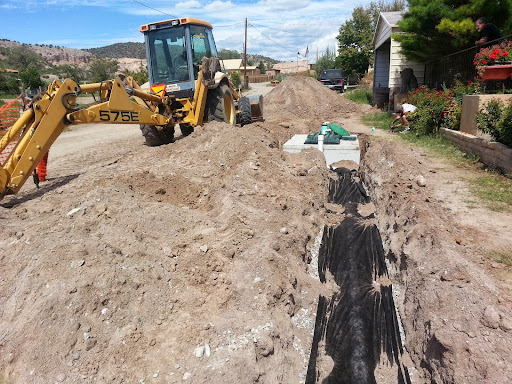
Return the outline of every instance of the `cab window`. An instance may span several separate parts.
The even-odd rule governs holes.
[[[153,32],[150,36],[149,40],[151,52],[152,75],[155,83],[161,82],[165,83],[189,80],[189,74],[187,64],[187,59],[184,29],[182,26],[175,28],[168,28]]]
[[[190,28],[191,38],[192,43],[193,61],[194,65],[199,65],[203,57],[210,57],[214,56],[215,52],[215,47],[212,48],[211,40],[209,37],[211,36],[211,32],[208,28],[201,26],[192,25]]]

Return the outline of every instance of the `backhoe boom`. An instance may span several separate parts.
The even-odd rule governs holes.
[[[93,84],[88,84],[81,87],[71,80],[67,79],[63,82],[56,80],[48,87],[48,91],[26,111],[0,141],[0,154],[15,138],[20,138],[15,148],[3,166],[0,170],[0,200],[6,195],[17,193],[23,185],[60,134],[71,124],[90,123],[143,124],[161,127],[174,126],[175,122],[170,106],[171,98],[167,97],[162,97],[144,92],[138,89],[127,87],[125,83],[119,79]],[[77,106],[77,96],[81,93],[92,93],[97,91],[100,96],[100,103],[81,109]],[[131,100],[130,97],[134,98],[137,102]]]

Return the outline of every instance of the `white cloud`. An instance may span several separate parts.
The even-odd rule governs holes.
[[[234,8],[236,8],[234,4],[230,1],[225,1],[215,0],[204,7],[204,10],[209,13],[218,14],[225,14],[225,12],[229,12],[230,11]],[[227,22],[230,19],[226,19]]]
[[[253,5],[256,7],[260,7],[270,11],[291,11],[301,9],[306,7],[312,2],[309,0],[263,0]]]
[[[176,4],[176,8],[179,9],[186,9],[199,8],[201,5],[201,3],[195,0],[189,0],[191,1],[187,1],[179,3]]]

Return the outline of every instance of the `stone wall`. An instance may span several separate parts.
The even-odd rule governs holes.
[[[463,132],[446,129],[441,129],[441,131],[447,139],[456,145],[457,147],[466,152],[479,156],[481,162],[487,165],[501,170],[504,174],[512,176],[512,149],[500,143],[486,140],[485,138],[479,137]]]

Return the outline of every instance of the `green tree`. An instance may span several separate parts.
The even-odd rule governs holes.
[[[44,85],[43,81],[41,79],[41,74],[35,66],[31,65],[26,68],[22,69],[19,73],[19,77],[21,80],[23,88],[36,89]]]
[[[241,54],[235,50],[221,49],[218,54],[219,58],[224,59],[239,59],[241,56]]]
[[[118,61],[110,59],[96,59],[91,65],[89,71],[90,75],[89,80],[93,82],[99,82],[111,79],[115,77],[115,74],[118,70],[119,65]]]
[[[266,68],[264,63],[262,62],[264,61],[260,61],[258,67],[260,70],[261,74],[265,74],[266,72]]]
[[[142,85],[150,80],[149,79],[149,78],[147,69],[142,65],[141,64],[138,71],[134,71],[134,72],[126,70],[125,73],[128,76],[132,76],[135,81],[140,85]]]
[[[403,10],[405,7],[405,0],[394,0],[390,3],[380,0],[381,1],[371,3],[366,7],[356,7],[352,13],[352,17],[340,26],[338,38],[338,56],[336,60],[336,66],[342,70],[345,75],[349,75],[354,73],[361,74],[366,73],[373,60],[373,39],[380,12],[395,11]]]
[[[500,28],[505,35],[511,32],[512,1],[508,0],[465,0],[408,0],[409,6],[408,10],[399,24],[401,32],[392,36],[401,43],[401,52],[409,59],[423,62],[455,52],[459,50],[473,46],[478,34],[474,27],[474,21],[478,18],[483,16]]]
[[[13,94],[19,94],[21,90],[20,88],[21,84],[19,77],[17,73],[9,73],[4,71],[0,68],[0,93],[12,95]]]
[[[323,70],[330,69],[334,69],[335,67],[335,54],[328,49],[330,48],[327,48],[325,52],[322,56],[320,56],[316,63],[314,67],[317,74],[320,74]]]
[[[60,78],[69,78],[73,80],[78,83],[85,79],[86,74],[84,69],[77,65],[71,65],[65,64],[56,67],[53,72],[55,74]]]
[[[8,56],[6,60],[6,64],[12,68],[10,69],[16,69],[20,71],[27,68],[31,66],[38,68],[44,67],[44,61],[42,56],[32,51],[26,47],[21,46],[10,49]]]

